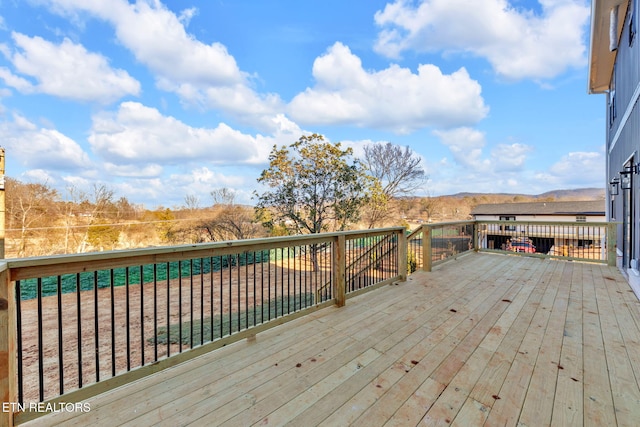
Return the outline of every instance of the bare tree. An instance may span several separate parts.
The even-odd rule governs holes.
[[[67,196],[64,201],[60,206],[60,213],[63,217],[62,222],[64,226],[64,244],[63,253],[69,253],[70,243],[72,239],[77,245],[77,229],[78,219],[80,212],[79,208],[82,202],[86,200],[86,195],[74,185],[67,186]]]
[[[384,144],[371,144],[364,147],[365,155],[364,160],[364,164],[370,175],[381,182],[382,192],[390,199],[406,196],[411,194],[416,190],[422,187],[427,178],[425,171],[421,166],[421,158],[407,146],[403,147],[389,143]]]
[[[216,189],[210,192],[213,199],[214,206],[217,205],[234,205],[236,196],[234,192],[228,188],[224,187],[222,188]]]
[[[213,198],[213,217],[201,222],[200,227],[210,240],[215,241],[222,240],[245,239],[255,237],[262,231],[262,227],[256,221],[253,209],[248,207],[235,204],[235,192],[227,188],[214,189],[210,194]]]
[[[19,229],[19,243],[17,253],[18,256],[28,256],[33,254],[28,248],[27,242],[33,240],[34,236],[33,227],[37,225],[48,226],[55,222],[55,216],[52,211],[55,211],[55,203],[60,199],[57,191],[46,184],[30,183],[23,183],[14,179],[6,178],[6,187],[7,191],[6,208],[7,212],[9,229],[14,228]]]
[[[227,205],[229,206],[218,207],[215,211],[215,217],[204,221],[200,224],[200,228],[206,233],[210,240],[214,241],[227,240],[236,240],[252,238],[257,236],[262,231],[262,227],[256,222],[253,209],[248,207]]]
[[[104,219],[116,215],[117,209],[113,201],[114,191],[105,185],[94,183],[90,194],[82,193],[79,196],[81,200],[80,206],[84,207],[85,211],[80,214],[89,219],[88,220],[87,228],[83,238],[79,245],[77,252],[82,253],[87,249],[87,245],[91,243],[99,240],[97,235],[104,234],[110,234],[109,239],[111,242],[113,231],[110,226],[103,226]],[[90,233],[92,238],[90,239]]]
[[[137,219],[140,212],[144,210],[141,205],[135,205],[129,202],[129,201],[126,197],[122,196],[115,202],[115,206],[117,211],[117,218],[119,219],[128,220]]]
[[[114,191],[105,185],[103,184],[93,184],[92,191],[89,197],[89,201],[93,206],[92,217],[104,217],[116,211],[114,203],[113,204]]]
[[[191,194],[187,194],[184,199],[185,203],[185,208],[190,211],[194,211],[198,209],[200,206],[200,200],[197,195]]]
[[[427,221],[429,222],[435,214],[441,207],[441,201],[439,198],[435,198],[430,195],[420,200],[420,205],[421,213],[426,213]]]
[[[392,201],[409,195],[422,186],[426,180],[426,175],[421,166],[421,158],[408,147],[403,147],[389,143],[383,144],[371,144],[364,147],[365,154],[363,163],[368,173],[372,177],[374,182],[371,187],[369,199],[363,210],[363,217],[369,228],[381,225],[392,215]]]

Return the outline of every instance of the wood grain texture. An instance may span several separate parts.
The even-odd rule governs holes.
[[[129,425],[138,427],[157,425],[214,425],[369,426],[455,425],[459,426],[608,425],[634,425],[640,418],[640,304],[618,271],[609,266],[477,253],[437,266],[431,273],[417,272],[402,284],[386,286],[347,300],[345,307],[330,307],[258,334],[254,339],[235,343],[138,381],[89,399],[91,412],[54,414],[28,422],[28,426],[63,425]]]

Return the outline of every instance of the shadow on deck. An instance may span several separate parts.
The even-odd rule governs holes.
[[[640,303],[616,268],[602,265],[487,254],[471,254],[441,265],[431,273],[417,272],[407,282],[387,286],[348,300],[346,306],[325,308],[154,375],[87,400],[91,411],[51,414],[23,424],[27,426],[52,425],[225,425],[234,426],[263,425],[326,426],[427,425],[636,425],[640,417]]]

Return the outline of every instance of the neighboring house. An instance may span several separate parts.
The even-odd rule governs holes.
[[[524,222],[528,224],[487,224],[481,235],[481,248],[514,250],[530,252],[526,249],[518,250],[512,242],[519,241],[520,246],[525,242],[529,242],[535,246],[535,251],[539,253],[548,253],[564,255],[568,248],[588,248],[593,250],[593,257],[601,258],[606,236],[601,227],[592,226],[576,227],[561,227],[558,223],[572,223],[576,225],[583,223],[606,222],[604,200],[596,201],[547,202],[483,204],[477,206],[470,212],[476,221],[513,221]]]
[[[639,0],[592,0],[592,7],[588,89],[590,94],[606,94],[606,178],[609,188],[607,195],[607,220],[621,222],[618,228],[617,247],[620,268],[627,276],[636,293],[640,297],[640,275],[638,268],[640,253],[640,230],[638,226],[640,219],[639,191],[640,187],[640,110],[638,104],[640,93],[640,43],[637,32],[640,9]]]

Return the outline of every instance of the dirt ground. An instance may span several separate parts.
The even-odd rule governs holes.
[[[39,340],[38,303],[36,299],[21,302],[22,322],[24,402],[39,401],[39,367],[42,362],[45,400],[88,384],[109,378],[116,374],[144,365],[188,349],[190,344],[154,344],[155,317],[158,329],[181,321],[199,324],[202,317],[207,323],[212,315],[220,317],[225,314],[239,312],[286,293],[298,295],[313,292],[330,280],[328,268],[312,273],[310,266],[299,265],[289,269],[285,261],[280,263],[258,264],[254,275],[253,265],[227,268],[215,273],[177,279],[157,283],[155,291],[153,282],[144,284],[142,294],[140,284],[99,289],[96,294],[94,290],[80,292],[80,315],[78,315],[78,293],[62,294],[61,310],[58,310],[58,296],[42,297],[42,361],[39,355]],[[200,345],[200,334],[194,334],[194,346]],[[62,353],[62,368],[58,361]],[[61,339],[62,351],[58,350]]]
[[[156,343],[154,338],[161,328],[183,324],[183,332],[192,323],[198,331],[201,322],[211,325],[211,318],[216,319],[216,326],[239,313],[253,312],[253,308],[288,295],[300,301],[303,295],[325,294],[329,291],[331,258],[330,251],[319,255],[317,271],[313,271],[312,264],[306,256],[261,263],[234,266],[210,273],[148,283],[103,288],[94,290],[62,294],[60,306],[57,295],[42,298],[42,316],[39,322],[37,299],[21,301],[23,402],[32,402],[49,399],[89,384],[97,382],[189,349],[192,342]],[[361,287],[396,275],[397,264],[384,256],[371,258],[366,248],[347,251],[347,278],[353,287]],[[201,334],[196,332],[193,337],[193,347],[201,345]],[[283,313],[296,310],[289,302]],[[221,335],[228,335],[231,331],[224,329]],[[205,336],[203,341],[208,343],[210,336]]]

